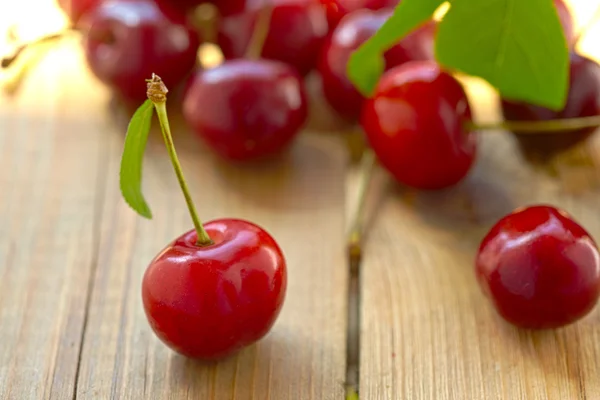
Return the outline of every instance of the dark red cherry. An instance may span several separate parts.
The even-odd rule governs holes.
[[[261,54],[263,58],[278,60],[293,66],[304,76],[316,66],[319,52],[328,33],[328,26],[325,12],[317,0],[272,0],[273,7],[267,36]],[[240,58],[245,56],[257,19],[258,14],[262,6],[262,1],[247,1],[244,12],[225,17],[221,22],[219,32],[219,44],[226,58]]]
[[[60,7],[66,14],[71,22],[75,25],[77,25],[81,18],[85,15],[91,11],[100,4],[103,0],[57,0]]]
[[[576,35],[575,30],[575,25],[572,14],[569,8],[563,0],[554,0],[554,4],[557,10],[558,15],[561,22],[567,43],[570,47],[574,46],[575,42]]]
[[[349,120],[358,120],[364,98],[350,81],[347,76],[347,64],[351,54],[363,43],[374,34],[393,13],[392,8],[378,11],[366,10],[358,10],[346,15],[332,32],[322,49],[318,66],[322,84],[322,91],[327,101],[339,115]],[[390,68],[412,60],[434,60],[434,39],[436,27],[436,23],[432,21],[421,26],[411,33],[386,53],[386,67]]]
[[[183,112],[185,119],[194,130],[208,145],[225,158],[236,160],[246,160],[260,158],[280,152],[289,145],[299,132],[307,117],[307,98],[301,77],[292,67],[277,61],[240,59],[227,61],[215,68],[198,72],[193,76],[184,99]]]
[[[85,49],[87,62],[92,72],[103,82],[109,86],[128,101],[140,103],[146,99],[146,79],[154,73],[160,76],[169,89],[179,85],[194,68],[199,41],[197,33],[186,24],[184,16],[163,6],[159,6],[151,0],[107,0],[91,13],[87,22]]]
[[[501,219],[483,239],[476,260],[476,275],[483,290],[493,303],[499,314],[509,322],[519,327],[532,329],[555,328],[575,322],[590,312],[597,302],[600,291],[600,254],[594,241],[586,231],[565,212],[553,207],[540,205],[519,209]]]
[[[505,119],[509,121],[537,121],[555,119],[573,118],[600,115],[600,65],[591,59],[572,53],[570,61],[570,74],[568,98],[565,106],[562,110],[557,112],[546,108],[525,103],[506,100],[502,100],[502,108]],[[546,158],[586,140],[597,128],[591,127],[573,131],[546,133],[542,132],[536,133],[523,133],[515,135],[521,148],[526,155],[536,158]]]
[[[462,180],[470,170],[476,154],[476,136],[465,129],[465,123],[471,119],[471,112],[466,94],[460,83],[452,75],[442,70],[434,61],[412,61],[385,72],[376,88],[374,95],[364,103],[361,122],[368,141],[382,164],[400,183],[417,189],[439,189],[451,186]]]
[[[142,287],[142,296],[145,312],[152,329],[160,339],[172,349],[188,357],[209,360],[225,357],[257,341],[267,334],[277,319],[285,298],[287,283],[286,263],[282,252],[276,242],[265,230],[250,222],[234,219],[223,219],[206,223],[204,227],[214,244],[206,246],[197,246],[195,229],[181,236],[163,250],[150,264],[143,278]]]
[[[400,3],[400,0],[320,0],[322,4],[325,8],[327,13],[327,17],[331,28],[336,27],[343,17],[353,12],[360,10],[378,10],[388,8],[393,8]]]

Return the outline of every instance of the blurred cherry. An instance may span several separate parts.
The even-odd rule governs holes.
[[[400,3],[400,0],[321,0],[322,5],[325,7],[327,14],[327,18],[331,29],[335,28],[344,16],[353,12],[360,10],[378,10],[388,8],[393,8]]]
[[[139,103],[146,99],[146,78],[154,73],[160,75],[167,86],[173,88],[183,81],[193,68],[196,62],[196,55],[199,44],[198,34],[187,24],[183,14],[172,11],[163,5],[159,6],[151,0],[108,0],[103,3],[91,14],[87,24],[85,44],[86,60],[91,70],[98,78],[126,100]]]
[[[323,94],[327,101],[339,115],[349,120],[355,120],[359,118],[360,112],[364,99],[347,77],[346,69],[350,54],[375,33],[392,14],[392,8],[378,11],[366,10],[355,11],[343,17],[339,24],[333,31],[322,48],[318,68],[321,77]],[[434,60],[434,40],[436,24],[433,20],[419,27],[386,53],[386,69],[411,61],[428,60]]]
[[[261,56],[268,59],[278,60],[293,66],[304,76],[316,66],[318,55],[328,33],[328,25],[325,12],[318,0],[272,0],[273,7],[268,32]],[[250,0],[245,3],[244,12],[225,16],[221,22],[219,34],[219,44],[226,58],[240,58],[245,56],[259,12],[263,5],[262,1]]]

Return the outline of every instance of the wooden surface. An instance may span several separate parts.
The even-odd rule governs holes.
[[[473,275],[473,259],[480,240],[495,220],[518,206],[545,201],[568,209],[596,238],[600,238],[600,193],[597,166],[560,159],[554,177],[523,162],[511,137],[499,131],[483,134],[478,164],[467,180],[455,188],[437,193],[416,193],[393,184],[382,170],[377,172],[370,201],[366,247],[359,275],[352,271],[345,256],[345,228],[355,205],[356,167],[349,164],[343,143],[330,135],[304,133],[290,153],[273,163],[239,168],[222,163],[189,136],[174,112],[177,149],[194,198],[204,220],[225,216],[248,218],[266,227],[282,245],[289,263],[289,288],[283,312],[268,337],[222,363],[206,364],[190,361],[171,352],[153,335],[142,312],[140,282],[147,264],[169,241],[192,226],[159,135],[154,131],[149,141],[144,170],[144,190],[155,216],[151,222],[139,217],[125,205],[118,191],[118,168],[127,117],[112,107],[108,92],[86,72],[76,42],[67,42],[50,52],[15,98],[2,98],[0,110],[0,400],[58,399],[206,399],[343,400],[347,384],[358,388],[362,400],[412,399],[455,400],[600,399],[600,310],[567,329],[534,334],[518,331],[499,319],[481,293]],[[497,108],[487,88],[470,83],[470,96],[478,118],[489,121],[498,118]],[[342,130],[332,119],[317,117],[312,124]],[[594,160],[600,160],[599,139],[587,149]],[[590,11],[577,2],[577,15],[588,16]],[[587,50],[595,45],[586,39]]]

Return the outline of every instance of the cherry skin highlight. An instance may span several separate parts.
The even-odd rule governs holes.
[[[323,95],[332,108],[341,116],[350,121],[354,121],[359,118],[364,98],[347,77],[347,64],[351,54],[376,32],[393,13],[393,9],[386,9],[378,11],[362,10],[355,11],[343,17],[339,24],[332,32],[322,49],[318,67],[321,78]],[[433,21],[429,21],[409,34],[385,54],[387,69],[397,66],[409,61],[422,60],[434,60],[434,37],[437,24]]]
[[[318,56],[329,30],[325,12],[317,0],[272,0],[273,9],[270,20],[268,32],[261,53],[261,57],[284,62],[293,66],[299,71],[301,75],[305,75],[316,67]],[[227,59],[243,58],[246,54],[259,13],[262,7],[262,2],[247,1],[243,12],[227,16],[221,20],[218,43]]]
[[[360,10],[377,10],[389,8],[393,9],[396,5],[400,3],[400,0],[324,0],[320,0],[327,13],[327,18],[331,29],[336,27],[342,19],[342,18],[351,13]]]
[[[563,0],[554,0],[554,4],[564,32],[565,38],[569,47],[573,47],[575,44],[576,35],[575,28],[575,24],[570,10],[566,4]]]
[[[588,314],[597,302],[600,291],[600,256],[596,243],[585,230],[564,211],[551,206],[539,205],[517,210],[501,219],[483,239],[476,258],[476,275],[485,294],[489,297],[499,314],[507,321],[521,328],[532,329],[557,328],[573,323]]]
[[[278,317],[285,299],[287,280],[286,264],[283,253],[275,241],[265,230],[250,222],[236,219],[222,219],[208,222],[203,226],[215,244],[204,246],[197,246],[195,230],[183,234],[161,252],[150,264],[143,278],[142,287],[142,296],[145,313],[154,332],[165,344],[177,352],[191,358],[210,360],[226,357],[264,337],[270,330]]]
[[[505,119],[509,121],[536,121],[583,117],[600,115],[600,66],[595,61],[572,52],[570,59],[570,71],[569,90],[566,104],[564,108],[558,112],[542,107],[521,102],[515,102],[507,100],[502,100],[502,108]],[[590,127],[577,130],[554,133],[514,133],[521,148],[526,155],[536,158],[548,158],[585,140],[596,131],[596,127]]]
[[[399,183],[418,189],[432,190],[445,188],[456,184],[466,176],[473,164],[477,148],[476,135],[465,130],[465,122],[471,119],[471,112],[465,91],[458,81],[432,61],[411,61],[400,66],[392,68],[383,75],[372,97],[365,102],[361,118],[361,123],[368,141],[381,163],[395,178]]]
[[[240,59],[225,62],[219,66],[211,69],[197,72],[191,79],[183,103],[183,116],[191,128],[214,150],[226,159],[241,161],[266,157],[278,153],[291,144],[305,122],[308,114],[307,98],[302,79],[293,68],[280,62],[269,60],[248,60]]]
[[[99,79],[110,87],[124,99],[133,103],[140,104],[146,99],[146,78],[154,73],[160,76],[168,87],[173,88],[180,84],[192,70],[196,62],[196,55],[199,44],[198,34],[186,23],[184,15],[172,11],[149,0],[109,0],[104,2],[86,19],[87,25],[85,44],[86,60],[91,70]]]

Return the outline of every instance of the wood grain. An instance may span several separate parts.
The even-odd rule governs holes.
[[[102,167],[102,109],[89,107],[103,92],[85,93],[86,102],[82,102],[80,90],[90,79],[82,70],[80,60],[67,48],[59,47],[29,77],[17,98],[3,100],[0,109],[0,399],[69,399],[73,397],[90,275],[94,264],[98,237],[95,217],[99,208],[105,175]],[[72,84],[63,87],[64,81]]]
[[[600,237],[597,181],[589,178],[598,174],[588,165],[562,168],[563,174],[554,177],[534,169],[522,160],[511,137],[503,132],[489,132],[482,135],[481,154],[476,168],[464,183],[452,189],[436,193],[417,193],[402,189],[385,179],[387,194],[373,224],[362,266],[360,395],[362,399],[434,399],[438,400],[461,399],[511,400],[592,399],[600,398],[600,349],[600,311],[596,311],[580,322],[567,328],[548,332],[528,333],[512,328],[498,317],[480,291],[474,276],[474,258],[480,241],[497,219],[517,207],[535,203],[548,203],[568,209],[595,237]],[[479,92],[473,103],[488,117],[497,118],[497,105]],[[577,191],[570,190],[564,181],[577,182]]]
[[[231,166],[221,162],[202,149],[176,124],[178,152],[200,213],[205,220],[225,216],[247,218],[267,228],[277,239],[286,253],[289,268],[288,291],[283,311],[273,330],[264,340],[222,363],[207,365],[186,360],[167,349],[152,333],[145,318],[141,302],[141,278],[149,261],[168,243],[191,226],[183,198],[179,190],[163,143],[155,131],[149,145],[145,167],[145,192],[155,216],[153,221],[144,221],[125,205],[118,190],[118,158],[123,138],[118,128],[106,133],[105,140],[109,148],[108,173],[109,181],[103,208],[98,264],[82,355],[77,395],[81,399],[294,399],[342,399],[344,394],[347,272],[344,251],[344,181],[345,159],[338,144],[314,135],[304,135],[288,154],[277,162],[251,166]]]

